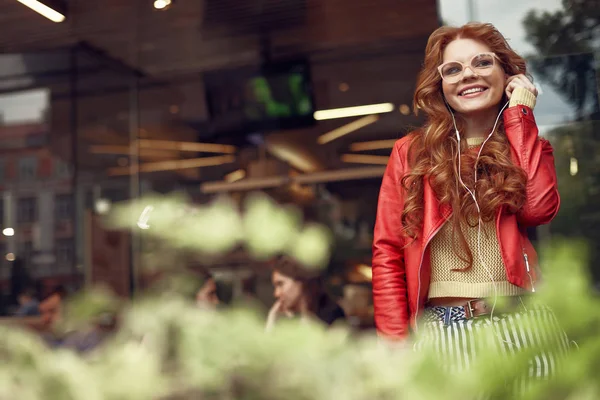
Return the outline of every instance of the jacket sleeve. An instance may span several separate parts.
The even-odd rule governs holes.
[[[504,125],[507,137],[518,164],[525,172],[527,176],[525,204],[517,214],[517,219],[522,226],[536,226],[549,223],[557,214],[560,206],[560,199],[557,186],[557,180],[552,147],[548,141],[538,136],[538,130],[532,110],[528,105],[518,104],[507,109],[504,113]]]
[[[376,222],[374,232],[372,268],[373,276],[372,282],[373,286],[374,314],[377,330],[380,335],[392,340],[402,339],[408,335],[409,317],[404,258],[401,216],[404,201],[401,182],[404,172],[404,164],[399,151],[401,141],[396,142],[388,163],[381,185],[378,202]]]

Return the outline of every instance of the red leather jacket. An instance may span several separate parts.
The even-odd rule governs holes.
[[[416,329],[416,320],[423,309],[428,296],[430,276],[430,251],[428,244],[452,212],[450,205],[440,206],[431,186],[424,179],[424,214],[422,235],[412,243],[402,235],[401,212],[404,205],[404,191],[400,181],[407,171],[407,156],[411,134],[396,142],[384,175],[380,191],[374,236],[372,268],[375,321],[379,334],[392,339],[403,339],[409,332],[409,325]],[[527,175],[526,194],[526,203],[517,214],[498,210],[496,221],[497,234],[508,280],[513,284],[531,291],[537,279],[537,255],[526,235],[525,228],[549,223],[558,212],[560,203],[552,147],[548,141],[538,137],[538,131],[532,111],[528,106],[517,105],[509,108],[503,114],[505,131],[510,145],[513,162],[523,168]]]

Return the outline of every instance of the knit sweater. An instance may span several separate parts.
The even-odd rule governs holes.
[[[481,231],[479,236],[479,227],[464,224],[461,228],[473,257],[473,265],[469,269],[467,262],[458,257],[457,253],[462,251],[458,238],[453,232],[452,223],[446,223],[434,237],[431,242],[431,276],[428,298],[451,297],[480,298],[496,295],[507,296],[523,294],[524,290],[508,282],[505,269],[500,250],[494,221],[481,224]],[[531,108],[535,107],[535,95],[524,88],[516,88],[508,106],[525,105]],[[476,147],[482,144],[484,138],[467,138],[468,147]]]

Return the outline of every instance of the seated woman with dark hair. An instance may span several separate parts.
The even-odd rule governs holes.
[[[269,312],[266,329],[271,331],[279,318],[283,316],[290,318],[297,316],[303,319],[319,320],[329,326],[345,319],[345,314],[342,308],[325,291],[321,275],[316,271],[305,267],[298,262],[288,257],[279,257],[274,264],[272,275],[272,279],[276,301]]]
[[[221,300],[218,295],[218,286],[216,281],[214,277],[210,272],[203,270],[201,273],[202,283],[197,292],[196,293],[196,303],[200,308],[207,309],[215,309],[221,304]]]

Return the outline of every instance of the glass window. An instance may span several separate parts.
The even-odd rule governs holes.
[[[18,223],[32,223],[37,221],[37,212],[38,214],[37,205],[37,198],[33,197],[19,199],[17,203],[17,219]]]
[[[72,195],[68,194],[62,194],[56,196],[55,201],[55,217],[57,221],[65,220],[69,220],[73,218],[72,199]]]
[[[19,125],[36,123],[40,123],[45,121],[50,102],[50,90],[46,88],[39,88],[31,90],[0,94],[0,112],[3,116],[2,121],[3,125]]]
[[[0,158],[0,185],[4,183],[5,181],[5,160],[2,158]]]
[[[56,261],[59,268],[71,265],[74,259],[74,255],[73,240],[71,239],[58,239],[56,242]]]
[[[71,169],[69,165],[61,160],[55,158],[54,163],[54,175],[58,178],[70,178],[71,176]]]
[[[34,251],[33,244],[31,241],[26,241],[24,242],[20,242],[18,246],[18,252],[17,256],[27,262],[28,264],[33,256]]]
[[[33,156],[26,156],[28,157],[23,157],[18,160],[18,178],[23,181],[29,181],[34,180],[37,176],[37,170],[38,162],[37,157]]]
[[[4,242],[0,242],[0,254],[1,260],[4,260],[6,256],[7,252],[7,244]],[[0,269],[0,278],[2,279],[6,279],[10,277],[10,268],[4,267]]]

